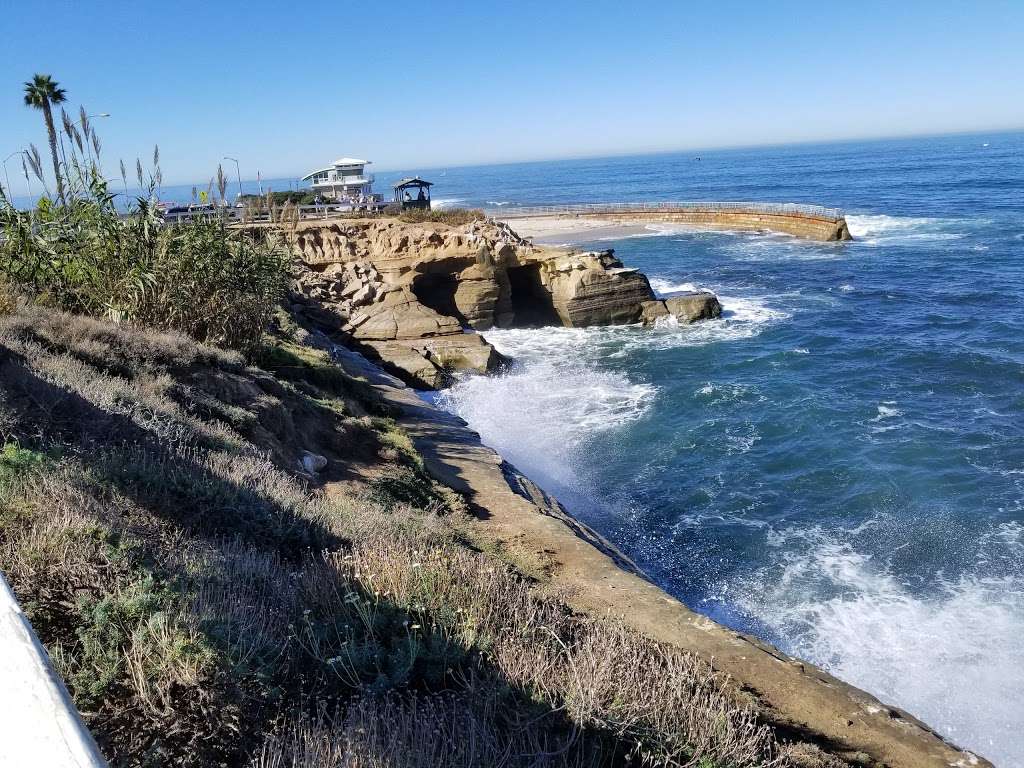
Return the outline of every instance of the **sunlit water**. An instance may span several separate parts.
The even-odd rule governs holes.
[[[467,419],[486,441],[563,499],[573,511],[642,563],[653,577],[696,609],[732,626],[749,630],[920,716],[949,737],[1005,765],[1024,765],[1024,377],[1024,137],[1018,134],[727,152],[628,158],[451,170],[437,179],[439,194],[467,204],[646,199],[738,199],[817,202],[845,207],[855,243],[817,244],[784,236],[697,232],[663,227],[644,236],[599,243],[646,272],[659,293],[702,287],[720,294],[724,318],[687,327],[505,330],[484,335],[518,364],[507,376],[465,378],[438,401]]]
[[[485,439],[643,565],[658,582],[696,609],[732,626],[751,631],[920,716],[953,740],[1009,767],[1024,764],[1024,395],[1024,135],[991,135],[377,173],[377,189],[413,172],[433,181],[435,205],[500,207],[519,204],[673,200],[746,200],[817,203],[845,208],[855,243],[813,244],[785,236],[694,232],[681,227],[654,227],[644,236],[589,245],[614,248],[627,264],[643,268],[660,294],[700,287],[716,291],[726,309],[722,319],[685,327],[510,330],[487,332],[487,339],[518,362],[507,376],[466,378],[437,401],[467,419]],[[164,199],[189,200],[192,187],[162,189]],[[273,180],[262,187],[287,190],[295,180]]]

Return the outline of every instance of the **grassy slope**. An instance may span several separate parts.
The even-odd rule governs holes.
[[[425,478],[415,453],[365,384],[344,375],[320,353],[279,335],[249,366],[240,356],[177,335],[132,329],[48,310],[20,307],[0,321],[0,563],[101,746],[115,765],[400,766],[689,764],[733,766],[825,763],[805,746],[781,747],[704,662],[603,621],[575,616],[507,562],[470,547],[460,534],[460,499]],[[296,464],[302,449],[325,455],[329,466],[314,478]]]

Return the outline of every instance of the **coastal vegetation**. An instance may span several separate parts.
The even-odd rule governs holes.
[[[397,218],[406,223],[439,223],[451,226],[458,226],[486,219],[485,215],[481,210],[460,208],[442,208],[438,209],[412,209],[396,212]]]
[[[162,177],[156,150],[148,177],[136,161],[141,196],[120,212],[100,168],[101,143],[82,112],[81,131],[64,119],[70,154],[54,158],[58,195],[22,212],[0,196],[0,565],[102,750],[116,766],[530,766],[645,765],[727,767],[834,765],[813,746],[783,743],[738,689],[708,662],[607,619],[581,615],[518,555],[470,533],[467,498],[432,479],[393,410],[372,384],[334,362],[321,335],[301,326],[288,306],[290,251],[270,230],[232,228],[216,216],[166,226],[154,203]],[[411,222],[467,223],[483,217],[478,211],[444,210],[401,214]],[[43,115],[64,95],[52,80]],[[44,179],[36,153],[32,172]]]
[[[157,328],[181,330],[198,339],[250,351],[257,345],[273,310],[285,293],[288,275],[287,249],[273,231],[231,229],[222,217],[196,218],[174,227],[164,227],[155,194],[162,178],[157,148],[148,175],[137,160],[136,175],[142,193],[121,212],[100,167],[101,143],[84,110],[77,125],[64,115],[63,126],[68,141],[61,161],[56,150],[56,137],[50,136],[58,194],[56,200],[45,197],[30,211],[20,211],[0,191],[0,274],[12,289],[23,292],[45,306]],[[50,105],[62,102],[65,94],[47,76],[38,76],[27,87],[26,99],[43,110],[49,132],[52,128]],[[41,182],[45,180],[37,159],[29,155],[30,165]],[[225,179],[219,171],[217,184],[223,200]],[[127,188],[126,169],[121,162],[122,180]]]
[[[240,198],[243,203],[260,205],[267,203],[278,206],[282,206],[288,203],[296,205],[312,205],[316,202],[317,194],[309,190],[299,190],[277,191],[268,190],[264,195],[244,194]]]
[[[367,384],[341,372],[281,315],[261,354],[269,370],[251,366],[237,353],[169,332],[152,331],[21,303],[0,320],[0,564],[105,752],[119,765],[706,765],[781,765],[793,760],[707,663],[607,621],[576,616],[542,586],[493,554],[482,554],[467,540],[456,496],[439,493]],[[345,473],[359,471],[380,478],[404,474],[420,494],[418,505],[388,493],[391,483],[342,484]],[[298,471],[294,458],[309,449],[329,459],[321,475]]]

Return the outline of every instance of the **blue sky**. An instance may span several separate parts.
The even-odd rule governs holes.
[[[241,159],[243,178],[296,176],[342,154],[371,158],[380,170],[710,147],[1024,127],[1024,2],[676,2],[316,2],[55,2],[0,0],[0,157],[33,142],[45,151],[41,116],[21,104],[21,83],[35,72],[51,73],[68,91],[72,106],[113,115],[99,123],[109,167],[149,156],[159,142],[166,183],[186,183],[208,178],[225,154]]]

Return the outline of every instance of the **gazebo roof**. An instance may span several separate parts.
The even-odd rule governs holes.
[[[407,187],[429,187],[433,185],[433,183],[422,179],[418,177],[405,178],[401,180],[393,185],[393,189],[399,189]]]

